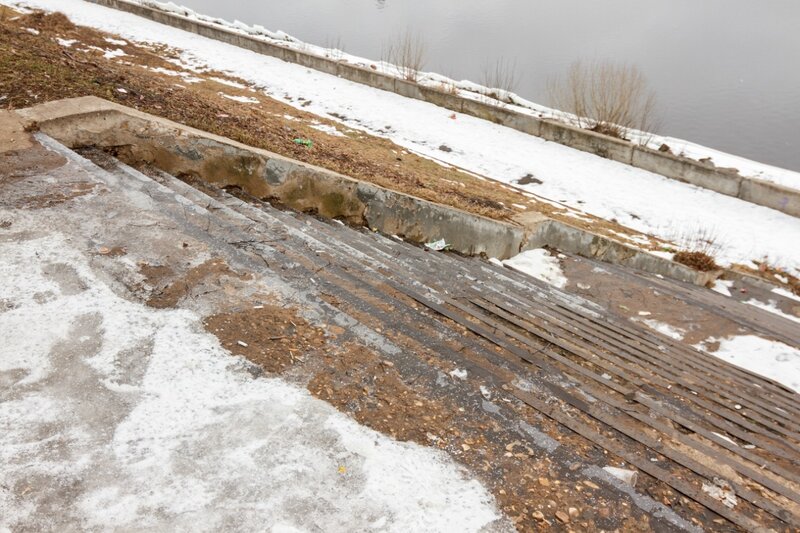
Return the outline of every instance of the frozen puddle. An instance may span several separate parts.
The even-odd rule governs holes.
[[[443,452],[395,441],[360,425],[298,387],[276,378],[251,378],[244,361],[227,353],[214,337],[203,331],[198,315],[184,310],[155,310],[117,296],[89,267],[87,258],[70,247],[61,236],[53,235],[41,239],[0,243],[0,274],[4,283],[4,311],[0,311],[0,335],[4,340],[0,361],[0,529],[99,529],[335,531],[476,531],[499,517],[491,495]]]

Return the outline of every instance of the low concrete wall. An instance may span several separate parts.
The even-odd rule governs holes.
[[[694,284],[704,286],[721,275],[723,271],[700,272],[682,264],[638,250],[600,235],[591,234],[582,229],[554,220],[548,220],[531,233],[522,250],[534,249],[544,246],[549,246],[562,251],[610,263],[624,266]]]
[[[454,251],[469,255],[483,254],[501,259],[509,258],[524,250],[548,246],[572,253],[704,286],[722,272],[700,273],[684,265],[635,249],[606,237],[551,219],[538,212],[525,212],[512,224],[490,219],[387,189],[176,123],[95,97],[82,97],[51,102],[16,112],[28,127],[36,126],[44,133],[70,147],[95,146],[114,149],[122,161],[133,163],[146,162],[174,176],[190,175],[221,187],[236,186],[256,197],[284,204],[295,209],[364,226],[414,242],[422,243],[443,238]]]
[[[350,178],[325,169],[306,164],[153,116],[94,97],[84,97],[45,104],[17,112],[29,123],[35,123],[41,131],[69,147],[91,146],[114,148],[121,160],[131,163],[146,162],[174,176],[194,176],[221,187],[236,186],[254,196],[284,204],[292,208],[398,235],[412,242],[424,243],[443,238],[454,251],[470,255],[484,254],[503,259],[517,255],[526,236],[522,227],[486,218]]]
[[[445,108],[474,116],[580,150],[637,167],[674,179],[775,209],[800,218],[800,191],[783,187],[764,187],[763,183],[745,187],[749,182],[758,181],[740,176],[737,172],[651,149],[551,120],[542,119],[496,105],[457,96],[434,88],[426,87],[367,69],[285,47],[218,26],[123,0],[88,0],[95,3],[128,12],[187,31],[344,78],[359,83],[412,98],[422,100]]]

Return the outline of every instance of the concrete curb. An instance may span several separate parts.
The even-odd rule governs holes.
[[[422,243],[444,238],[454,251],[468,255],[484,255],[505,259],[525,250],[548,246],[579,255],[629,267],[699,285],[705,285],[720,275],[722,271],[704,273],[587,231],[533,212],[512,223],[498,221],[418,198],[297,161],[95,97],[88,96],[51,102],[15,112],[28,128],[34,127],[68,147],[95,146],[115,149],[122,159],[147,162],[175,176],[194,176],[220,187],[237,186],[255,196],[282,203],[295,209],[345,221],[402,237],[413,242]]]
[[[467,114],[583,151],[662,175],[668,178],[687,183],[800,217],[800,191],[766,181],[741,176],[735,169],[719,168],[713,165],[655,150],[548,119],[544,119],[502,107],[450,94],[435,88],[423,86],[370,70],[286,47],[226,28],[125,0],[87,0],[94,3],[134,14],[167,25],[206,37],[373,87],[430,103],[451,110]]]

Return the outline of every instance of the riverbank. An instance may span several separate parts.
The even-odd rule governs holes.
[[[800,241],[800,231],[796,218],[586,154],[468,116],[390,94],[164,26],[130,15],[78,1],[55,0],[36,4],[65,12],[77,22],[102,28],[140,44],[167,74],[149,69],[144,72],[161,77],[158,87],[170,89],[172,96],[166,100],[161,92],[145,110],[238,140],[279,152],[346,173],[425,198],[493,217],[511,216],[536,201],[538,210],[552,211],[576,224],[619,234],[622,240],[648,250],[675,249],[695,248],[700,237],[712,241],[717,262],[754,271],[777,269],[796,275],[800,256],[793,243]],[[318,142],[313,149],[294,144],[290,130],[297,124],[282,115],[299,113],[303,120],[317,121],[355,132],[340,138],[314,131]],[[178,78],[220,77],[236,80],[244,89],[217,85],[208,99],[230,111],[208,112],[205,105],[189,102],[201,84],[177,83]],[[340,162],[358,160],[366,145],[355,143],[345,156],[317,150],[331,143],[352,142],[351,136],[369,135],[369,147],[383,143],[379,167],[374,152],[362,159],[361,173],[349,172]],[[264,103],[271,106],[273,100],[292,108],[291,112],[269,112],[258,117],[285,132],[285,136],[266,136],[252,122],[242,121]],[[108,57],[110,71],[133,69],[130,57]],[[90,93],[126,103],[130,98],[108,87]],[[218,93],[258,99],[259,103],[234,102]],[[483,182],[483,177],[512,187]],[[22,106],[38,103],[29,96]],[[55,96],[86,94],[85,90]],[[103,53],[87,49],[104,60]]]

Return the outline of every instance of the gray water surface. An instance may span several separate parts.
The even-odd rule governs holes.
[[[304,41],[323,46],[341,42],[348,53],[378,60],[386,43],[409,30],[423,37],[428,56],[424,70],[480,82],[486,64],[502,59],[515,65],[519,78],[515,92],[532,101],[548,104],[547,83],[551,77],[564,74],[574,60],[611,60],[637,65],[645,74],[658,99],[659,132],[775,165],[800,171],[800,0],[277,0],[240,0],[232,3],[215,0],[176,0],[200,13],[284,31]]]

